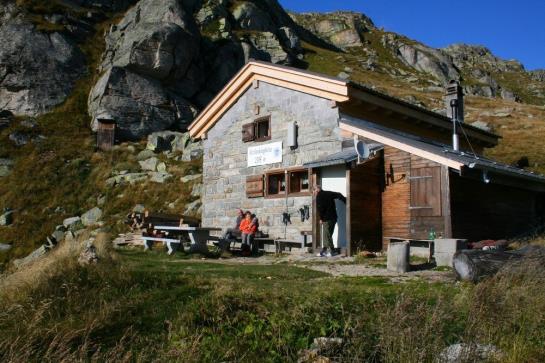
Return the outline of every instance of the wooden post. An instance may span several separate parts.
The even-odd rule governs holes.
[[[345,205],[346,211],[346,234],[347,252],[347,256],[351,256],[352,254],[351,241],[352,243],[351,232],[351,203],[350,199],[351,193],[350,194],[351,186],[351,169],[350,165],[347,165],[346,174],[346,207]]]
[[[317,212],[316,201],[313,195],[312,200],[312,244],[313,252],[317,251],[319,238],[320,238],[319,221],[317,217]],[[318,176],[317,169],[311,169],[311,181],[314,188],[318,183]]]
[[[441,188],[442,212],[444,219],[444,238],[453,238],[452,234],[452,220],[451,215],[450,192],[450,180],[449,167],[445,166],[441,166]]]

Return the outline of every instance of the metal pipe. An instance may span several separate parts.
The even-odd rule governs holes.
[[[450,104],[452,111],[453,132],[452,139],[452,146],[454,151],[459,151],[459,139],[457,131],[458,116],[458,100],[454,99],[450,100]]]

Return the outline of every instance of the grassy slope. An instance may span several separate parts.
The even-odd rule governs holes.
[[[460,341],[496,344],[505,354],[504,362],[536,362],[545,357],[545,350],[541,343],[545,337],[545,297],[542,290],[543,274],[527,267],[475,286],[465,284],[413,282],[395,285],[385,278],[333,277],[293,265],[226,265],[191,259],[183,255],[168,257],[162,252],[148,253],[125,251],[108,256],[101,252],[103,262],[97,266],[81,267],[63,259],[33,274],[48,275],[39,283],[27,284],[25,289],[15,289],[8,278],[0,291],[0,303],[4,307],[0,316],[0,330],[4,333],[0,345],[0,360],[23,361],[44,360],[65,361],[83,360],[211,362],[226,361],[294,361],[300,349],[308,348],[314,338],[320,336],[343,337],[345,343],[341,350],[328,353],[341,361],[430,362],[446,345]]]

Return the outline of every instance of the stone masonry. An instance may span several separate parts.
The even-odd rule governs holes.
[[[329,154],[341,151],[342,138],[339,134],[338,122],[339,116],[338,109],[331,106],[331,101],[300,92],[260,82],[258,88],[250,87],[216,124],[208,133],[207,138],[204,142],[203,181],[205,187],[203,198],[203,225],[228,228],[234,224],[237,208],[254,211],[260,220],[260,230],[274,238],[300,239],[300,231],[312,229],[312,218],[302,223],[297,210],[305,205],[312,206],[312,196],[291,197],[285,198],[246,198],[246,176],[262,174],[270,170],[301,166],[305,163]],[[283,141],[283,163],[254,167],[247,167],[247,153],[248,147],[275,142]],[[271,115],[271,141],[242,143],[242,125],[251,122],[256,118]],[[286,146],[287,138],[287,128],[290,121],[296,121],[298,125],[298,149],[292,150]],[[286,229],[282,223],[282,213],[286,211],[286,203],[292,222]],[[257,104],[261,108],[258,116],[254,110]]]

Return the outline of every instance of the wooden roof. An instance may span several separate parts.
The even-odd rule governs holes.
[[[255,81],[260,81],[328,99],[341,104],[368,104],[388,110],[403,116],[408,120],[417,120],[449,131],[452,127],[451,121],[445,116],[421,107],[416,106],[356,83],[299,69],[260,61],[251,61],[244,66],[218,94],[198,116],[189,127],[190,137],[197,138],[205,137],[206,133]],[[467,132],[469,137],[488,147],[497,145],[499,136],[464,123],[464,128]]]

